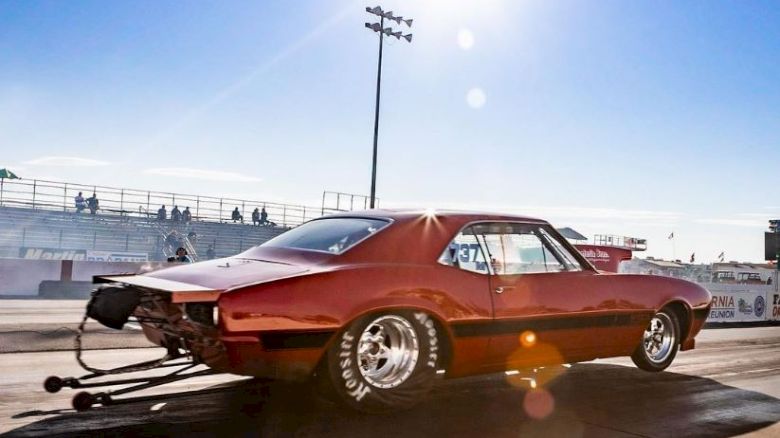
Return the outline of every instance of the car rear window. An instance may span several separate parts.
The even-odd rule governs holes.
[[[342,253],[364,240],[390,224],[388,220],[372,218],[328,218],[311,221],[284,233],[260,245],[262,247],[280,247],[320,251],[336,254]]]

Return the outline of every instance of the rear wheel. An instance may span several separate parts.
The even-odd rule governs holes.
[[[356,320],[344,330],[327,352],[327,372],[320,376],[341,401],[358,410],[369,412],[380,412],[410,408],[427,394],[434,382],[438,363],[440,339],[435,323],[425,312],[396,311],[371,315]]]
[[[639,368],[647,371],[658,372],[664,370],[671,364],[675,357],[679,348],[680,340],[680,331],[678,318],[674,312],[668,309],[663,309],[655,314],[644,331],[642,340],[634,352],[631,357],[633,361]]]

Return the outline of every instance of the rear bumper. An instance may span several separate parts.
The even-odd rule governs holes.
[[[188,299],[200,297],[199,292],[181,291],[191,286],[183,283],[161,284],[159,278],[148,284],[150,277],[131,276],[127,277],[105,277],[101,281],[119,283],[118,287],[110,287],[90,306],[94,311],[92,316],[110,327],[121,329],[131,315],[136,318],[149,341],[170,351],[184,352],[196,361],[218,371],[242,375],[289,380],[302,380],[308,378],[314,370],[334,332],[321,329],[304,329],[296,327],[277,328],[279,324],[270,324],[274,329],[263,331],[228,332],[222,316],[216,316],[217,303],[212,295],[202,296],[202,302]],[[215,291],[206,291],[209,295]]]
[[[321,357],[332,334],[328,332],[285,332],[245,333],[235,334],[225,333],[223,327],[198,323],[187,317],[184,305],[170,303],[166,303],[154,312],[139,306],[133,314],[143,321],[141,325],[146,336],[152,343],[169,349],[178,348],[187,351],[196,360],[218,371],[247,376],[299,381],[304,380],[312,374]],[[165,323],[160,322],[164,318]]]
[[[284,380],[303,381],[311,375],[324,352],[324,348],[311,347],[299,348],[271,348],[264,346],[261,336],[242,335],[238,336],[221,336],[217,333],[211,334],[182,321],[175,330],[166,330],[143,323],[144,333],[151,342],[166,348],[181,348],[186,350],[197,360],[218,371],[241,375]]]

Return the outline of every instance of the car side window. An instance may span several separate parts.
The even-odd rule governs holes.
[[[473,230],[484,249],[493,273],[497,275],[511,275],[537,273],[550,273],[582,269],[575,258],[539,224],[497,223],[474,224]]]
[[[582,266],[575,256],[568,250],[564,247],[562,243],[546,230],[544,228],[540,228],[540,234],[554,249],[561,258],[561,260],[565,265],[567,271],[577,271],[582,270]]]
[[[467,227],[456,236],[445,249],[439,259],[439,263],[459,268],[468,271],[483,274],[490,274],[484,254],[477,236],[474,233],[472,227]]]
[[[538,236],[530,233],[513,233],[511,234],[492,234],[484,236],[485,242],[494,272],[498,275],[509,275],[546,272],[558,272],[566,269],[545,246]]]

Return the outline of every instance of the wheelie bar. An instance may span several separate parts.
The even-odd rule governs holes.
[[[44,388],[47,392],[56,393],[64,387],[68,387],[73,389],[103,387],[126,385],[133,385],[123,388],[94,394],[84,391],[77,393],[72,400],[72,407],[78,411],[86,411],[96,404],[109,405],[143,400],[148,397],[136,397],[118,400],[113,397],[191,378],[204,376],[219,373],[211,369],[187,372],[200,364],[191,361],[170,363],[160,365],[154,368],[171,367],[183,367],[173,372],[160,376],[130,378],[91,382],[87,380],[103,376],[102,374],[91,373],[77,378],[73,377],[62,378],[57,376],[50,376],[44,382]],[[132,366],[115,369],[131,368]]]

